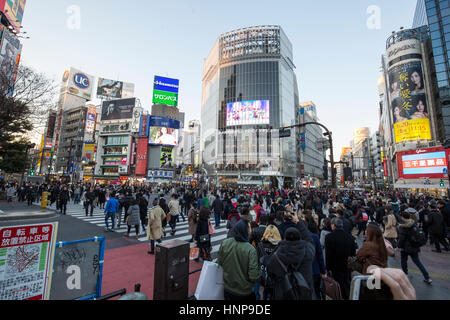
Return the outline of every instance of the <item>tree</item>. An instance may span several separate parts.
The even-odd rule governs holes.
[[[10,173],[22,172],[26,165],[26,155],[27,149],[31,142],[30,139],[34,130],[42,129],[45,125],[49,110],[55,106],[56,88],[54,81],[28,67],[24,66],[17,67],[14,65],[8,65],[13,71],[0,73],[0,169]]]

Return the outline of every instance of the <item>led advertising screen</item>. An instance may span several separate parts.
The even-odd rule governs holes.
[[[135,106],[136,102],[135,97],[130,99],[122,99],[118,100],[104,101],[102,107],[102,121],[116,120],[133,119],[133,110]]]
[[[134,84],[129,83],[125,83],[121,81],[112,80],[103,78],[99,78],[97,89],[97,97],[101,98],[102,97],[113,99],[132,98],[134,95]]]
[[[150,116],[149,144],[153,145],[170,146],[177,146],[178,142],[180,123],[179,121],[167,118],[155,116]]]
[[[399,143],[407,141],[422,140],[427,140],[431,139],[430,118],[427,102],[421,61],[415,61],[406,63],[394,67],[389,70],[390,90],[390,96],[394,127],[395,138],[395,142]]]
[[[269,100],[255,100],[253,101],[248,101],[229,103],[227,104],[226,125],[230,126],[249,125],[270,124],[270,104]]]
[[[422,149],[398,153],[398,158],[399,176],[402,178],[411,179],[424,177],[435,178],[444,178],[444,172],[448,167],[446,152],[442,147],[438,148]]]

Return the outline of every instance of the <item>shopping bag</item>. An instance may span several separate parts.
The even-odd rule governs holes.
[[[395,251],[392,245],[392,244],[389,240],[385,239],[384,240],[388,255],[392,257],[396,256],[395,255]]]
[[[210,220],[208,223],[209,235],[211,235],[215,234],[215,230],[216,231],[214,227],[211,223]]]
[[[197,247],[193,247],[191,248],[190,249],[190,260],[194,260],[199,258],[199,248]]]
[[[216,263],[208,261],[204,261],[201,273],[198,282],[195,294],[194,295],[197,300],[224,300],[224,292],[223,273],[223,269]]]

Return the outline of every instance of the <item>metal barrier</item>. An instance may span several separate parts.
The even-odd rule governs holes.
[[[125,288],[120,290],[119,290],[108,294],[100,297],[96,298],[96,300],[105,300],[110,299],[117,296],[121,296],[127,293]]]

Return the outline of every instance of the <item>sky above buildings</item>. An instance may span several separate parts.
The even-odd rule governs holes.
[[[135,93],[145,109],[150,111],[154,74],[180,79],[179,109],[186,114],[186,121],[200,118],[203,62],[219,35],[238,28],[261,25],[280,25],[292,43],[300,96],[300,101],[312,101],[316,104],[319,120],[333,132],[335,159],[340,155],[341,148],[349,145],[354,129],[361,127],[369,127],[373,133],[377,130],[379,105],[377,81],[380,76],[381,56],[384,52],[387,38],[401,27],[411,27],[417,0],[383,0],[303,1],[230,0],[224,1],[187,0],[160,1],[136,0],[121,1],[116,0],[27,0],[22,27],[31,39],[23,40],[22,63],[46,75],[59,83],[64,70],[69,67],[74,67],[94,76],[135,83]]]

